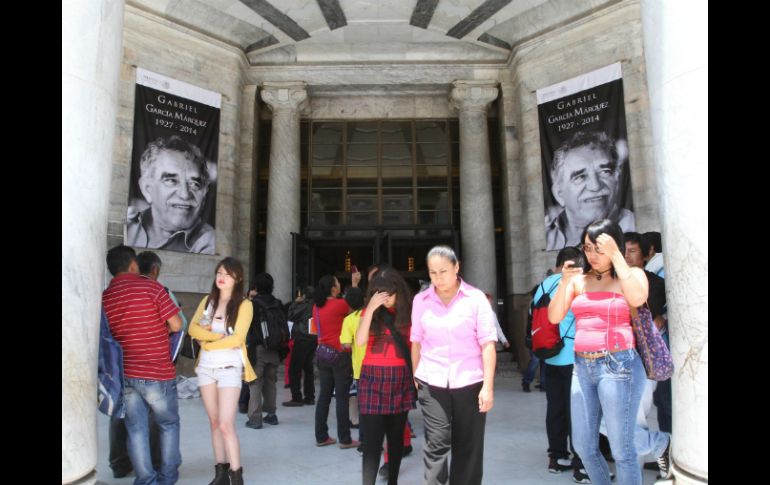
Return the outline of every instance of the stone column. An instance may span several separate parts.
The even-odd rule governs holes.
[[[455,81],[450,96],[450,104],[459,111],[460,145],[460,196],[462,257],[461,272],[468,283],[496,297],[496,262],[490,158],[489,153],[487,110],[490,104],[498,95],[497,83],[492,81]]]
[[[669,324],[675,372],[672,382],[673,404],[673,429],[672,456],[675,482],[687,484],[708,483],[708,176],[708,10],[706,5],[696,0],[672,2],[661,0],[642,0],[641,7],[657,181],[659,185]]]
[[[124,1],[74,0],[63,3],[62,20],[62,337],[62,484],[94,483],[97,457],[96,418],[96,374],[101,295],[104,283],[109,193],[116,121],[118,80],[120,69]]]
[[[235,200],[237,218],[236,229],[236,256],[244,265],[246,272],[246,285],[250,284],[255,273],[256,237],[257,229],[254,224],[257,199],[257,156],[256,152],[257,144],[264,141],[257,139],[259,124],[257,105],[258,85],[246,85],[241,90],[240,106],[239,149],[239,157],[236,173],[236,181],[237,191]]]
[[[292,243],[291,232],[300,232],[300,192],[301,188],[300,161],[300,112],[307,102],[306,84],[302,82],[265,82],[262,86],[262,98],[273,111],[268,193],[266,257],[266,271],[272,275],[275,281],[274,295],[285,302],[291,299],[291,268]]]

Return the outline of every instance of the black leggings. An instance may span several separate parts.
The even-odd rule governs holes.
[[[386,415],[377,415],[361,414],[360,419],[360,426],[364,436],[363,448],[364,452],[363,459],[363,485],[375,485],[381,455],[383,439],[387,435],[388,451],[388,469],[389,473],[388,484],[393,485],[398,484],[398,476],[404,448],[403,444],[404,428],[406,423],[408,412],[398,414]]]

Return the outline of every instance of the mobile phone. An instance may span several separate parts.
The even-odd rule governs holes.
[[[574,258],[571,258],[574,264],[573,265],[574,268],[583,268],[585,264],[584,257],[582,254]]]
[[[352,265],[351,268],[351,274],[357,273],[358,271],[358,270],[356,265]]]

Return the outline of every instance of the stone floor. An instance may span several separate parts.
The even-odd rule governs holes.
[[[289,484],[294,485],[332,483],[336,485],[361,483],[361,458],[355,449],[342,450],[336,446],[316,447],[313,432],[314,406],[288,408],[278,405],[279,426],[264,425],[260,430],[245,428],[246,415],[238,415],[238,425],[245,482],[251,484]],[[557,475],[547,473],[547,439],[545,429],[545,392],[523,393],[520,386],[521,376],[514,363],[508,361],[509,354],[501,352],[495,384],[495,404],[487,419],[484,462],[484,484],[573,484],[570,471]],[[201,399],[180,399],[182,464],[179,485],[206,485],[213,477],[213,458],[207,421]],[[410,412],[410,418],[418,437],[413,440],[414,453],[403,459],[399,482],[405,485],[423,483],[422,446],[423,425],[420,409]],[[134,474],[122,479],[114,479],[108,465],[108,417],[98,414],[99,456],[97,466],[97,478],[101,483],[127,485],[133,482]],[[337,437],[333,402],[328,422],[332,437]],[[656,472],[644,470],[644,485],[655,483]],[[280,388],[278,402],[290,399],[289,390]],[[656,428],[657,424],[651,416],[651,427]],[[379,478],[378,483],[387,483]]]

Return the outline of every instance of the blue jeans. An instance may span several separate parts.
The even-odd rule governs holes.
[[[179,441],[180,423],[178,409],[176,380],[163,381],[126,378],[124,390],[124,400],[126,408],[125,422],[128,434],[128,451],[136,476],[134,485],[170,485],[177,482],[179,476],[178,469],[182,462]],[[160,432],[161,467],[157,474],[153,467],[150,451],[149,426],[148,420],[151,409]]]
[[[615,353],[596,359],[586,359],[576,355],[571,392],[572,433],[574,445],[593,484],[600,485],[611,485],[609,467],[598,449],[600,420],[604,417],[618,477],[618,483],[625,485],[642,485],[642,475],[637,459],[634,439],[637,413],[645,386],[646,375],[640,359],[635,349]]]
[[[635,445],[638,457],[639,466],[643,465],[648,454],[653,458],[657,458],[662,455],[669,443],[670,439],[670,434],[662,431],[650,431],[647,421],[646,416],[652,405],[654,388],[661,383],[650,380],[646,380],[642,399],[638,413],[635,431]]]
[[[546,389],[546,384],[545,359],[541,360],[529,349],[530,359],[527,368],[524,373],[522,381],[523,384],[529,384],[534,380],[536,369],[540,368],[540,385],[542,389]]]

